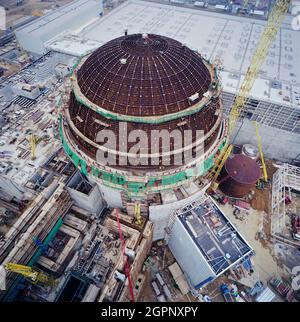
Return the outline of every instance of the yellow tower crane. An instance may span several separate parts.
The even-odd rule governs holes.
[[[34,160],[36,159],[36,148],[39,142],[43,140],[43,138],[41,137],[39,137],[33,134],[30,134],[29,139],[28,139],[30,147],[31,153],[31,159]]]
[[[12,263],[8,263],[4,264],[5,271],[13,272],[21,275],[25,277],[30,279],[33,283],[53,284],[54,280],[41,272],[33,270],[31,267],[23,265]]]
[[[29,143],[31,151],[31,159],[34,160],[36,159],[36,151],[37,139],[35,135],[34,134],[30,134],[29,139]]]
[[[269,49],[276,36],[279,28],[288,10],[291,0],[277,0],[274,5],[270,13],[266,26],[260,39],[259,40],[257,47],[243,81],[236,95],[228,117],[228,133],[227,142],[217,159],[214,166],[211,171],[210,178],[212,183],[211,187],[214,191],[217,187],[216,181],[226,160],[230,154],[233,146],[229,144],[229,141],[235,128],[237,122],[245,109],[246,102],[249,96],[254,83],[259,73],[262,64],[267,55]]]

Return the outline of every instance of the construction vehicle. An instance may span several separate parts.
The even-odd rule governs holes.
[[[211,185],[211,190],[216,190],[218,186],[217,179],[227,159],[231,153],[233,147],[229,142],[230,139],[234,140],[232,136],[237,123],[245,111],[245,107],[254,83],[258,76],[261,66],[267,55],[268,51],[276,36],[280,26],[288,10],[291,0],[279,0],[274,3],[273,8],[269,15],[269,18],[263,33],[259,41],[255,52],[253,56],[244,78],[242,84],[237,93],[229,114],[228,121],[228,132],[227,141],[222,151],[218,157],[213,168],[210,173]]]
[[[224,298],[225,302],[234,302],[234,300],[229,289],[227,284],[225,283],[223,283],[220,287],[220,289]]]
[[[32,283],[54,284],[54,280],[52,278],[45,274],[39,271],[34,270],[33,268],[28,266],[12,263],[8,263],[4,264],[4,267],[7,272],[13,272],[21,275],[26,278],[30,279]]]
[[[233,206],[238,209],[246,211],[248,211],[252,208],[251,207],[249,203],[242,200],[236,200],[233,202]]]
[[[135,222],[137,225],[141,225],[142,223],[141,212],[141,208],[140,203],[135,203],[134,211],[135,215]]]
[[[218,193],[214,191],[213,191],[211,195],[216,201],[223,205],[227,204],[229,202],[229,198],[225,196],[221,195]]]

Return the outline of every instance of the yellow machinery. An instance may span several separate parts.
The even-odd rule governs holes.
[[[35,135],[34,134],[30,134],[29,138],[29,142],[31,151],[31,159],[34,160],[36,159],[36,151],[37,139]]]
[[[36,10],[32,12],[32,16],[39,17],[43,16],[43,12],[39,10]]]
[[[262,147],[260,135],[259,134],[257,122],[256,121],[254,122],[256,133],[258,145],[260,156],[261,161],[262,165],[263,173],[263,178],[265,182],[268,182],[268,177],[265,163],[264,158]]]
[[[228,122],[228,138],[226,144],[215,163],[210,175],[212,183],[211,189],[216,189],[217,187],[216,180],[232,149],[232,147],[229,143],[229,141],[235,128],[236,124],[245,108],[246,102],[249,96],[254,83],[257,78],[261,66],[275,37],[289,7],[291,0],[277,0],[275,3],[273,8],[269,15],[269,18],[263,33],[259,41],[251,62],[246,74],[233,103],[233,105],[229,113]]]
[[[227,145],[229,146],[225,149],[224,147],[225,153],[221,155],[223,156],[218,158],[217,159],[214,166],[214,167],[211,172],[211,175],[213,175],[214,179],[211,184],[211,188],[214,190],[216,190],[218,186],[218,185],[216,181],[227,159],[231,153],[233,146],[231,145]]]
[[[30,279],[34,283],[38,283],[53,284],[54,280],[48,276],[38,271],[33,270],[31,267],[13,263],[5,263],[4,268],[8,271],[13,272],[21,275],[25,277]]]
[[[135,203],[134,214],[135,212],[135,222],[137,225],[141,225],[142,223],[141,212],[141,208],[140,203]]]
[[[34,160],[36,159],[36,147],[38,143],[42,140],[44,139],[36,136],[37,135],[31,134],[30,133],[29,140],[28,138],[31,151],[31,159]]]

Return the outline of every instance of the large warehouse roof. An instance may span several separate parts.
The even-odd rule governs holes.
[[[85,28],[80,35],[104,43],[122,35],[127,27],[129,34],[140,33],[152,33],[171,37],[198,51],[209,59],[220,57],[224,65],[223,82],[224,91],[235,93],[242,79],[242,75],[246,72],[260,36],[264,28],[265,21],[240,17],[221,13],[215,13],[201,10],[141,1],[130,0]],[[252,91],[252,96],[261,99],[268,100],[287,105],[300,106],[300,62],[298,58],[300,51],[300,33],[292,29],[289,16],[284,22],[261,70],[261,79],[257,80]]]

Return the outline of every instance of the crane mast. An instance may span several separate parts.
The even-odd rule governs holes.
[[[34,134],[30,134],[29,138],[29,142],[31,153],[31,159],[34,160],[36,159],[36,146],[37,142],[36,138]]]
[[[214,166],[211,171],[210,176],[212,184],[212,189],[217,188],[216,181],[226,160],[230,154],[232,147],[229,143],[237,123],[245,109],[246,103],[250,95],[250,92],[256,79],[257,79],[260,69],[267,55],[269,49],[274,40],[282,22],[288,10],[291,0],[277,0],[273,7],[262,35],[260,38],[254,54],[243,81],[236,95],[232,106],[229,113],[228,122],[228,133],[227,142],[217,159]]]
[[[30,279],[34,283],[39,283],[52,284],[53,280],[48,276],[40,272],[35,270],[28,266],[18,264],[14,263],[6,263],[4,266],[5,270],[19,274],[25,277]]]

